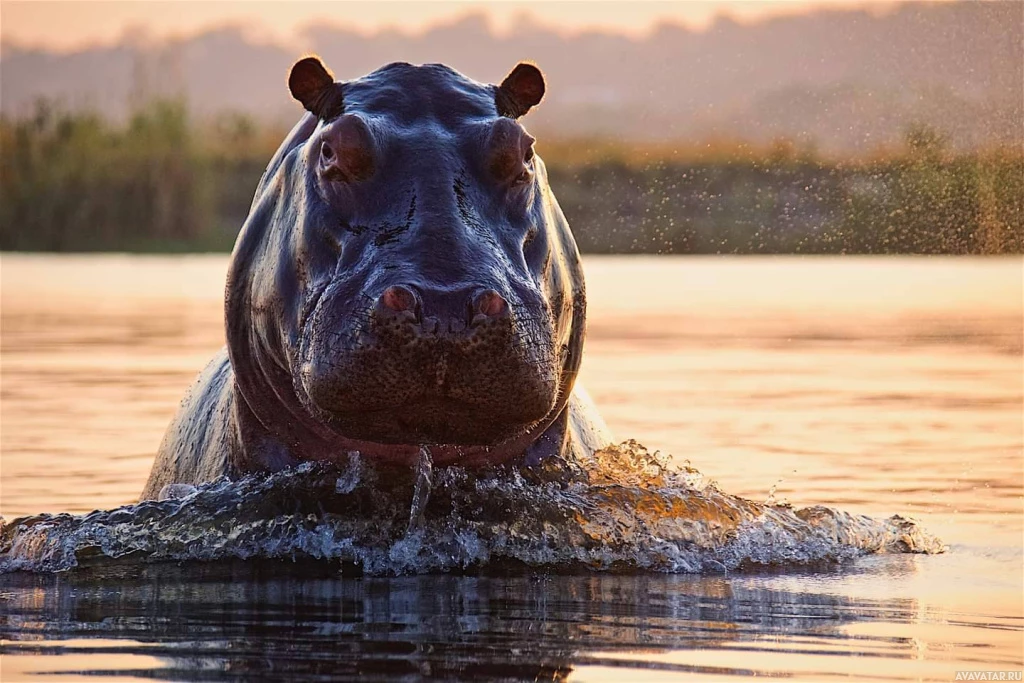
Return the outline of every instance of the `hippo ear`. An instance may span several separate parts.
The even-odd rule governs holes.
[[[543,98],[545,91],[545,81],[542,73],[535,65],[523,62],[517,65],[506,77],[498,88],[495,97],[497,108],[500,115],[517,119],[525,114]]]
[[[334,118],[342,113],[343,107],[341,88],[335,81],[333,75],[315,55],[300,60],[294,64],[289,75],[288,83],[291,93],[295,99],[302,103],[305,109],[322,119]]]

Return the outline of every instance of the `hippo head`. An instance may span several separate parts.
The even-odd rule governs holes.
[[[534,152],[534,139],[517,120],[541,100],[546,85],[539,69],[520,63],[499,86],[479,84],[443,65],[391,64],[355,81],[337,82],[317,57],[296,62],[289,77],[290,90],[309,112],[283,143],[264,176],[234,250],[228,278],[226,314],[228,349],[248,422],[304,459],[328,459],[354,449],[379,458],[407,458],[428,444],[436,461],[466,462],[507,460],[537,438],[564,410],[578,370],[585,322],[585,294],[578,252],[565,219],[549,187],[543,162]]]

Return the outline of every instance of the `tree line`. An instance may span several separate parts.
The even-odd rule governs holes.
[[[547,164],[551,185],[585,253],[775,254],[779,253],[870,254],[987,254],[1024,252],[1024,154],[1019,147],[965,153],[951,151],[940,132],[913,126],[900,147],[852,159],[833,159],[784,141],[757,150],[735,142],[685,147],[617,144],[608,140],[544,140],[537,147]],[[125,122],[115,123],[95,114],[65,111],[42,103],[30,117],[0,119],[0,249],[42,251],[228,251],[250,205],[255,185],[285,132],[239,115],[225,115],[211,121],[193,122],[181,102],[158,101],[139,109]]]

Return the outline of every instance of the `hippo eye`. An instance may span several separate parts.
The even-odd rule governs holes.
[[[334,150],[331,147],[327,142],[323,142],[321,146],[321,155],[324,160],[329,161],[333,160],[335,156]]]
[[[518,185],[527,184],[531,182],[533,177],[532,165],[532,161],[534,157],[534,151],[532,145],[525,152],[523,161],[524,167],[523,171],[515,178],[513,182]]]
[[[532,181],[533,175],[532,165],[531,163],[534,157],[534,151],[531,145],[527,150],[524,155],[523,163],[524,167],[522,171],[514,178],[513,183],[517,185],[526,184]]]

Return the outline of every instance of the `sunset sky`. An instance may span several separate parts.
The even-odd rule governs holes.
[[[523,2],[519,1],[469,2],[433,2],[412,0],[373,2],[253,2],[192,0],[112,2],[89,0],[50,2],[39,0],[3,1],[0,5],[0,34],[5,41],[66,50],[92,44],[114,42],[128,33],[138,39],[188,35],[208,27],[243,24],[253,35],[277,42],[287,42],[304,26],[320,21],[354,27],[370,32],[388,28],[413,31],[472,12],[485,12],[499,30],[525,13],[547,25],[573,31],[595,28],[640,34],[662,20],[698,28],[706,26],[718,15],[728,15],[742,22],[774,15],[800,13],[819,7],[867,7],[881,12],[896,4],[888,0],[795,0],[644,2]]]

